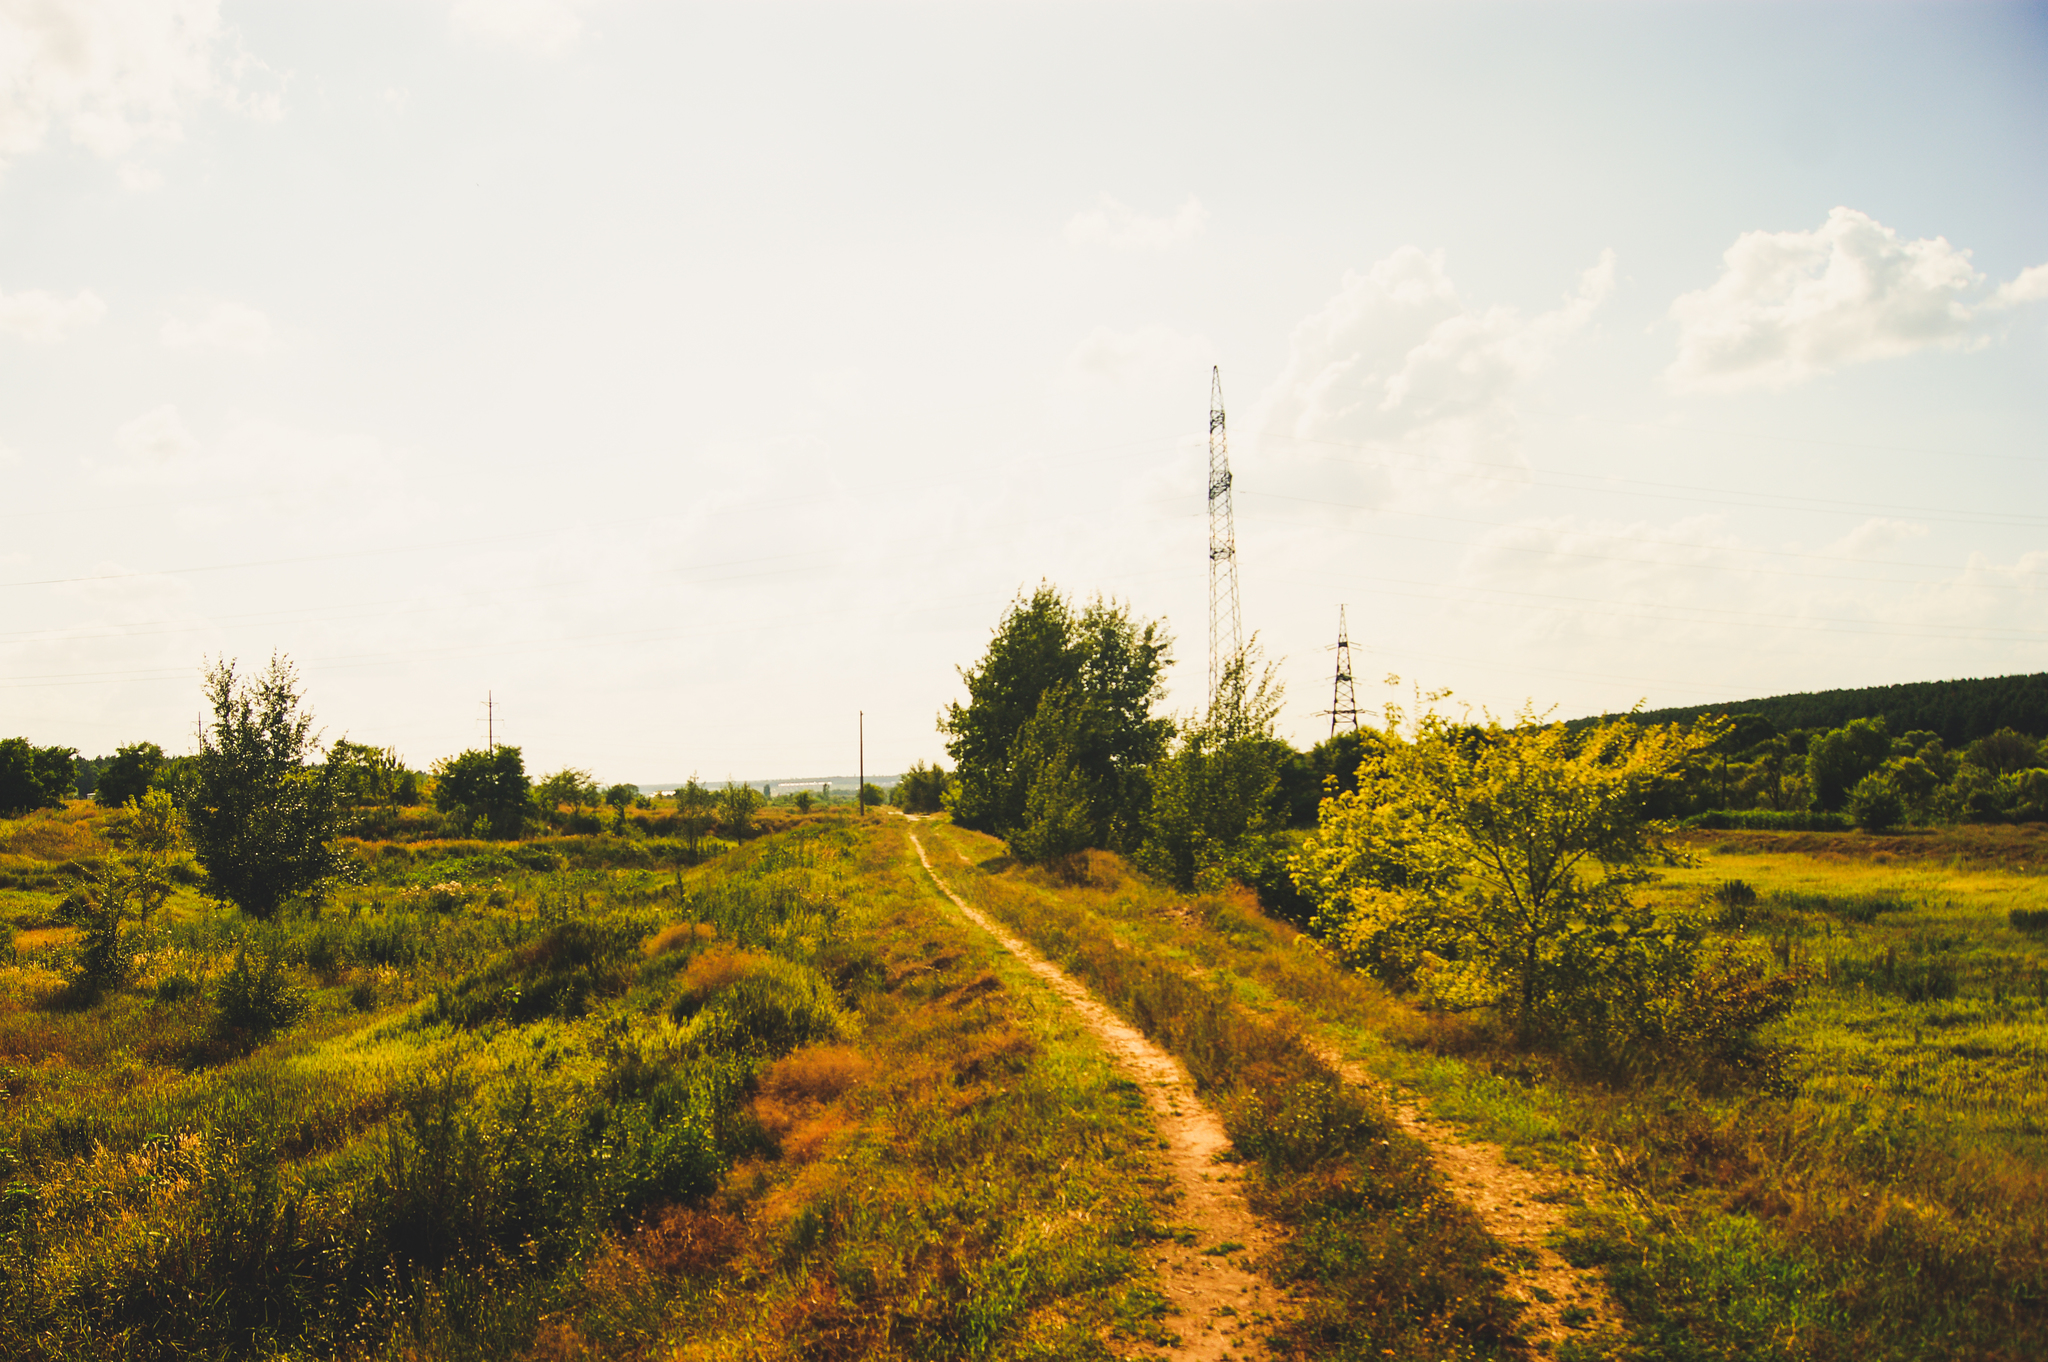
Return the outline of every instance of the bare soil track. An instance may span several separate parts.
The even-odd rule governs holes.
[[[921,840],[914,831],[909,835],[929,876],[962,913],[1029,968],[1071,1006],[1112,1057],[1142,1089],[1155,1114],[1167,1162],[1181,1190],[1178,1222],[1187,1232],[1156,1256],[1162,1290],[1179,1312],[1179,1341],[1158,1356],[1195,1362],[1224,1358],[1265,1359],[1274,1356],[1264,1346],[1262,1325],[1286,1305],[1276,1287],[1248,1266],[1277,1242],[1272,1228],[1250,1212],[1233,1166],[1218,1160],[1231,1144],[1218,1117],[1196,1096],[1191,1078],[1174,1058],[1108,1009],[1072,978],[962,899],[937,874]]]

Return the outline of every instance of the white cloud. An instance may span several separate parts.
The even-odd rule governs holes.
[[[1205,339],[1154,323],[1127,333],[1097,326],[1069,355],[1068,368],[1075,377],[1116,386],[1170,377],[1182,381],[1207,366],[1214,351]]]
[[[0,331],[27,340],[46,343],[58,339],[67,332],[94,325],[106,312],[105,304],[91,291],[82,291],[68,300],[39,289],[0,295]]]
[[[280,81],[242,47],[238,34],[221,20],[219,0],[0,0],[0,162],[40,149],[54,128],[64,129],[75,142],[106,158],[123,157],[142,142],[179,140],[184,116],[196,105],[215,104],[259,119],[281,116]],[[153,172],[131,165],[123,168],[123,180],[132,187],[151,185]]]
[[[459,36],[510,47],[539,57],[561,56],[576,44],[585,31],[581,12],[590,6],[592,0],[454,0],[450,9],[450,29]]]
[[[253,356],[265,353],[271,348],[272,327],[264,313],[245,305],[227,301],[213,302],[197,319],[169,318],[160,327],[160,341],[169,348],[181,350],[219,349]]]
[[[1711,287],[1676,298],[1669,313],[1679,326],[1678,354],[1666,377],[1678,389],[1729,391],[1759,387],[1778,390],[1849,365],[1904,355],[1930,347],[1953,348],[1982,343],[1981,312],[2048,297],[2048,266],[2032,267],[1979,303],[1984,277],[1970,262],[1970,253],[1939,237],[1910,240],[1859,211],[1837,206],[1821,227],[1809,232],[1745,232],[1723,255],[1723,274]]]
[[[2048,263],[2023,270],[2015,279],[2000,286],[1994,295],[1993,304],[1997,306],[2009,306],[2032,301],[2048,301]]]
[[[1142,214],[1104,192],[1093,207],[1075,213],[1066,226],[1065,237],[1074,246],[1104,246],[1115,249],[1160,251],[1194,240],[1203,232],[1209,213],[1192,195],[1171,216],[1155,217]]]
[[[1351,493],[1387,500],[1404,487],[1451,482],[1469,488],[1518,477],[1521,438],[1514,400],[1586,324],[1613,287],[1614,256],[1606,251],[1559,307],[1528,319],[1509,306],[1476,310],[1466,304],[1447,273],[1443,255],[1405,246],[1363,274],[1347,273],[1338,292],[1318,311],[1295,326],[1287,366],[1263,396],[1258,424],[1263,450],[1290,463],[1348,468],[1368,484]]]

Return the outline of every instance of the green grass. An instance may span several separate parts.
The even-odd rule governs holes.
[[[643,863],[608,845],[366,847],[364,879],[325,908],[262,927],[183,891],[132,944],[136,965],[126,985],[81,1008],[65,994],[73,934],[43,927],[65,882],[57,861],[89,848],[92,813],[76,808],[0,827],[7,853],[53,887],[10,891],[20,947],[0,978],[0,1355],[92,1358],[725,1356],[772,1357],[1088,1357],[1163,1336],[1162,1302],[1141,1250],[1165,1234],[1151,1122],[1092,1045],[905,871],[901,846],[825,817],[696,868]],[[275,1021],[223,1007],[236,958],[267,964]]]

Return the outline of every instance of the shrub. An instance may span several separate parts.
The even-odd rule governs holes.
[[[276,952],[262,951],[260,963],[253,966],[246,945],[238,948],[233,965],[217,989],[217,1026],[222,1033],[260,1038],[294,1024],[305,1014],[310,1005],[302,990],[290,985]]]
[[[1874,772],[1863,777],[1848,794],[1846,808],[1851,819],[1857,827],[1872,833],[1884,833],[1897,826],[1904,819],[1905,803],[1894,783],[1881,772]]]

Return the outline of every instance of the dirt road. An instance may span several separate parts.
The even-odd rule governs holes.
[[[910,839],[933,882],[967,918],[1028,967],[1070,1005],[1119,1066],[1140,1085],[1154,1111],[1167,1162],[1182,1192],[1177,1223],[1192,1233],[1192,1242],[1174,1243],[1156,1255],[1161,1288],[1179,1312],[1172,1324],[1181,1341],[1157,1356],[1199,1362],[1222,1358],[1267,1359],[1263,1323],[1285,1306],[1277,1289],[1247,1266],[1274,1245],[1273,1230],[1252,1214],[1244,1199],[1234,1166],[1215,1161],[1230,1145],[1219,1118],[1195,1095],[1194,1085],[1179,1062],[1096,1000],[1085,988],[988,917],[970,906],[938,875],[921,839],[911,830]]]

